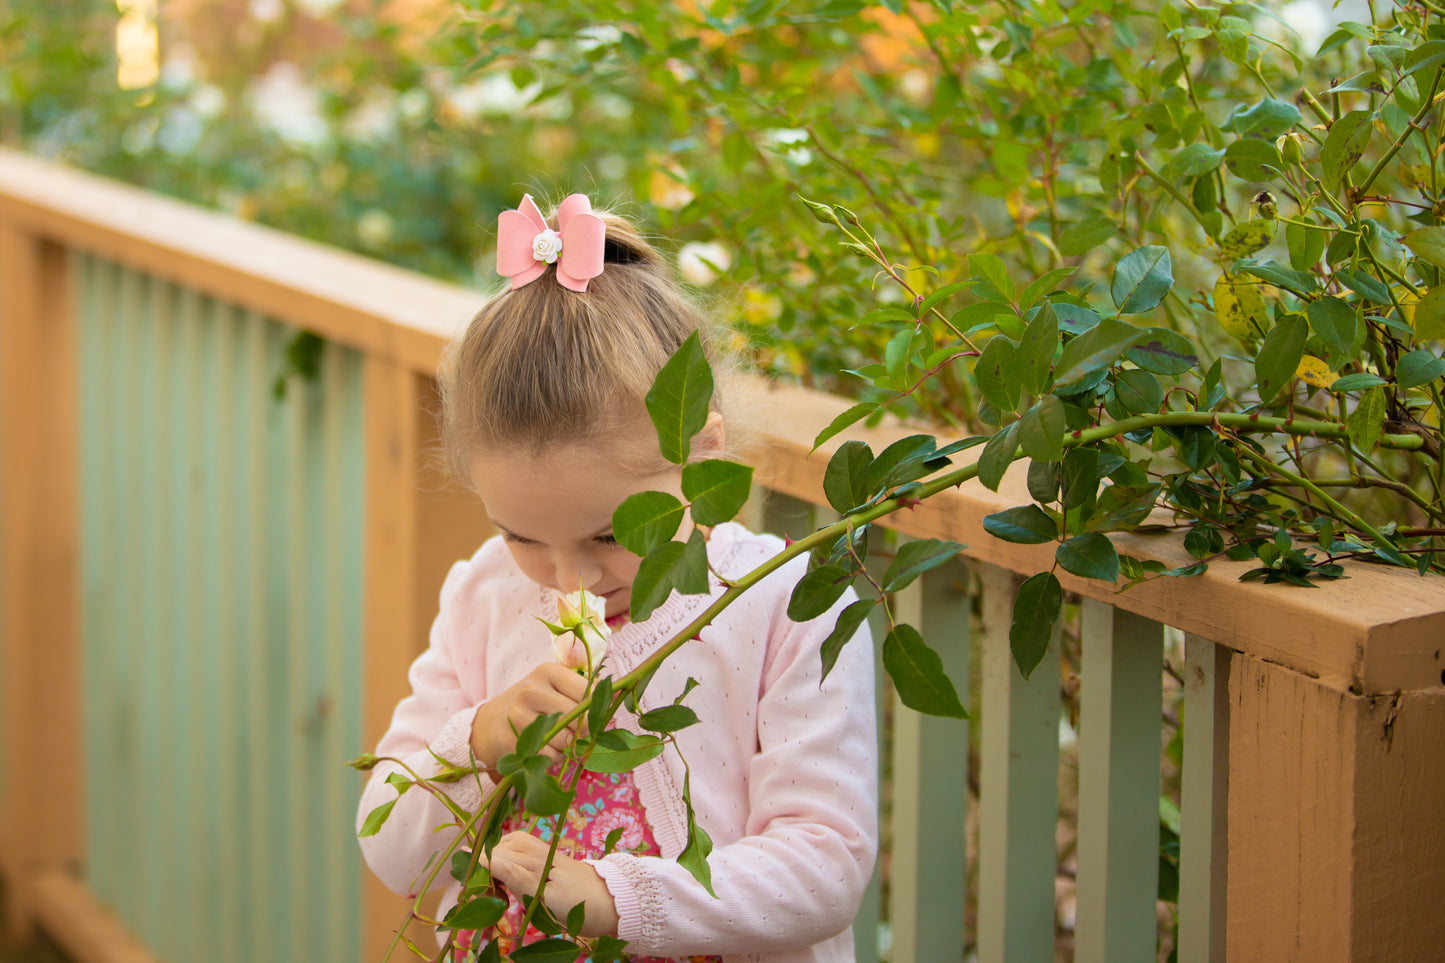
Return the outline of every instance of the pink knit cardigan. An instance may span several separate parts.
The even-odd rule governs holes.
[[[686,842],[682,760],[672,749],[635,770],[635,779],[662,857],[618,855],[592,861],[613,896],[630,953],[669,957],[708,953],[763,963],[853,963],[851,927],[876,856],[877,753],[872,649],[866,625],[843,650],[834,669],[822,685],[819,648],[851,591],[827,615],[797,624],[785,615],[791,588],[807,569],[801,556],[760,582],[660,668],[640,701],[643,711],[673,702],[690,676],[700,683],[686,698],[702,722],[677,734],[691,772],[691,793],[696,819],[712,838],[713,899],[675,860]],[[447,575],[428,648],[410,668],[411,695],[400,703],[376,753],[405,759],[419,773],[438,771],[426,745],[448,760],[465,764],[476,705],[510,686],[551,656],[550,633],[535,617],[556,618],[555,594],[522,576],[500,539],[492,539]],[[456,830],[433,832],[450,818],[438,800],[415,789],[401,797],[381,833],[360,840],[365,862],[396,893],[414,892],[430,855],[453,840]],[[604,672],[621,677],[701,612],[711,597],[673,595],[645,622],[614,631]],[[728,578],[743,575],[782,549],[781,541],[728,523],[713,530],[707,547],[712,566]],[[357,822],[397,794],[384,781],[394,765],[374,769],[360,803]],[[469,779],[451,786],[451,798],[470,811],[481,802],[476,782]],[[616,723],[636,731],[636,717],[623,710]],[[441,912],[456,898],[452,882]]]

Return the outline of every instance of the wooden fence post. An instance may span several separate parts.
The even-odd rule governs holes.
[[[1227,958],[1233,960],[1388,961],[1410,963],[1438,960],[1445,941],[1445,766],[1445,690],[1433,689],[1366,695],[1336,690],[1315,679],[1253,656],[1235,653],[1231,661]]]
[[[24,938],[34,920],[28,885],[48,868],[74,869],[83,856],[78,495],[78,390],[76,324],[72,308],[66,252],[61,246],[0,223],[0,527],[0,642],[3,646],[3,697],[3,758],[0,763],[4,842],[0,846],[7,892],[6,923],[11,935]]]
[[[410,692],[406,675],[411,662],[425,649],[442,582],[451,563],[470,556],[491,531],[478,501],[444,478],[437,428],[438,400],[432,379],[405,366],[367,356],[364,373],[366,460],[366,520],[362,751],[371,751],[385,732],[396,704]],[[389,892],[368,870],[362,886],[363,959],[380,960],[412,902]]]

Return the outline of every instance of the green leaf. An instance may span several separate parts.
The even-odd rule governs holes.
[[[865,477],[865,486],[870,494],[920,478],[934,470],[928,466],[933,459],[936,449],[936,440],[933,436],[920,434],[905,437],[890,444],[868,466]]]
[[[1061,610],[1063,595],[1061,584],[1052,572],[1043,572],[1030,577],[1021,584],[1015,600],[1010,631],[1010,646],[1016,664],[1023,678],[1027,680],[1043,658],[1051,639],[1053,626]]]
[[[1336,188],[1359,160],[1367,147],[1373,128],[1374,113],[1366,110],[1352,110],[1331,125],[1320,151],[1324,185],[1329,189]]]
[[[400,772],[395,772],[388,775],[384,781],[395,789],[398,796],[404,795],[414,784],[412,779]]]
[[[826,679],[834,666],[843,646],[851,641],[877,602],[872,599],[862,599],[851,603],[840,613],[833,629],[821,645],[820,653],[822,662],[822,678]]]
[[[1288,315],[1280,320],[1266,335],[1255,361],[1259,394],[1262,403],[1269,404],[1294,378],[1304,351],[1304,347],[1308,334],[1308,325],[1305,319],[1298,315]]]
[[[1061,481],[1062,493],[1062,507],[1067,510],[1083,506],[1097,491],[1100,478],[1107,473],[1100,471],[1100,453],[1097,449],[1074,447],[1067,452],[1063,461]]]
[[[454,905],[441,922],[444,928],[460,930],[479,930],[492,926],[499,921],[506,911],[509,904],[507,900],[495,897],[480,896],[467,902]]]
[[[1267,182],[1278,176],[1284,165],[1280,152],[1273,142],[1250,137],[1234,141],[1225,151],[1224,159],[1231,172],[1243,180],[1255,183]]]
[[[1055,519],[1037,505],[1030,504],[1011,508],[985,516],[982,521],[985,531],[994,536],[1008,542],[1022,544],[1039,544],[1052,541],[1058,537],[1058,528]]]
[[[567,913],[565,927],[568,936],[575,938],[580,934],[586,920],[586,904],[584,900],[574,905]]]
[[[606,715],[610,707],[613,694],[612,676],[605,676],[598,680],[593,689],[588,708],[587,719],[588,732],[599,733],[605,730],[607,720]]]
[[[706,548],[700,531],[695,529],[687,543],[672,541],[661,545],[642,560],[633,583],[630,599],[630,617],[637,622],[645,621],[659,605],[663,603],[674,589],[683,594],[702,594],[708,591]]]
[[[1019,443],[1024,455],[1037,460],[1054,461],[1061,460],[1063,455],[1063,438],[1066,428],[1066,417],[1063,403],[1054,395],[1045,395],[1026,411],[1018,424]]]
[[[1416,340],[1421,341],[1445,340],[1445,286],[1437,286],[1426,293],[1416,305],[1413,318]]]
[[[1119,556],[1110,539],[1101,532],[1089,532],[1067,539],[1056,549],[1056,558],[1062,568],[1071,573],[1081,577],[1113,582],[1117,581],[1119,573]]]
[[[1395,373],[1397,386],[1406,389],[1427,384],[1435,380],[1445,373],[1445,361],[1435,355],[1426,349],[1421,348],[1411,351],[1398,359]]]
[[[1289,131],[1301,121],[1301,113],[1295,106],[1267,97],[1249,108],[1236,107],[1220,128],[1242,136],[1249,135],[1273,139]]]
[[[1175,178],[1187,180],[1217,169],[1225,153],[1223,149],[1215,149],[1206,143],[1193,143],[1177,151],[1166,163],[1166,175],[1171,174]]]
[[[722,459],[711,459],[685,465],[682,470],[681,485],[684,496],[691,502],[690,512],[695,523],[702,525],[713,526],[732,520],[742,508],[751,493],[753,467]]]
[[[357,833],[359,837],[365,837],[377,834],[390,815],[400,796],[372,810],[368,815],[361,830]]]
[[[1409,75],[1419,71],[1445,65],[1445,41],[1437,40],[1430,40],[1410,51],[1405,61],[1406,68],[1405,73]]]
[[[970,286],[970,282],[953,282],[931,291],[917,306],[917,316],[921,317],[938,304],[947,298],[960,291],[966,289]]]
[[[941,659],[925,642],[916,629],[909,625],[899,623],[889,632],[884,641],[882,657],[884,665],[904,705],[924,714],[963,719],[969,718],[943,668]]]
[[[830,460],[824,475],[824,493],[830,505],[840,513],[846,513],[869,500],[872,494],[866,485],[867,471],[874,459],[871,450],[865,442],[851,439],[838,448]]]
[[[1026,328],[1017,350],[1017,365],[1025,390],[1034,395],[1042,394],[1048,385],[1055,356],[1060,346],[1060,335],[1057,317],[1051,305],[1045,303]]]
[[[627,946],[627,942],[616,937],[604,935],[597,940],[592,951],[588,957],[591,963],[621,963],[625,958],[625,950]]]
[[[1388,287],[1376,278],[1362,271],[1340,268],[1335,271],[1336,279],[1360,294],[1364,298],[1378,304],[1388,304],[1392,303]]]
[[[679,465],[687,462],[692,437],[706,425],[715,380],[706,358],[697,332],[693,331],[658,373],[645,399],[647,409],[656,429],[662,454],[669,461]]]
[[[699,722],[697,715],[692,709],[684,705],[675,704],[660,707],[642,714],[638,720],[638,724],[647,731],[668,733],[679,731]]]
[[[835,565],[825,565],[807,572],[796,584],[790,598],[787,612],[790,619],[795,622],[804,622],[821,616],[840,598],[851,584],[856,574]]]
[[[1286,288],[1302,295],[1307,295],[1315,291],[1318,287],[1316,279],[1309,273],[1287,269],[1273,260],[1257,264],[1245,262],[1238,265],[1239,270],[1252,275],[1277,286]]]
[[[525,945],[513,950],[510,958],[518,963],[574,963],[584,950],[577,944],[563,938],[550,938]]]
[[[547,760],[540,756],[532,756],[527,760],[521,772],[521,787],[525,808],[534,815],[541,816],[558,815],[565,811],[570,801],[569,795],[562,789],[557,779],[547,771]]]
[[[1372,451],[1382,432],[1386,408],[1386,393],[1380,388],[1371,388],[1364,393],[1347,420],[1347,428],[1351,442],[1357,450],[1367,455]]]
[[[1357,310],[1339,298],[1328,296],[1317,299],[1309,304],[1307,310],[1309,325],[1331,354],[1331,367],[1336,368],[1350,356],[1360,322]]]
[[[619,505],[612,515],[613,537],[629,551],[638,556],[646,556],[671,539],[677,532],[685,513],[684,505],[672,494],[654,491],[645,491],[630,496]]]
[[[1010,339],[1003,335],[996,335],[986,343],[975,364],[974,373],[981,393],[986,401],[1000,411],[1009,412],[1015,411],[1021,398],[1022,382],[1017,347]]]
[[[1286,225],[1286,237],[1291,267],[1299,271],[1307,271],[1317,265],[1324,252],[1326,232],[1322,229],[1306,227],[1296,221]]]
[[[1437,227],[1425,227],[1405,235],[1402,239],[1404,244],[1418,256],[1438,268],[1445,269],[1445,228]]]
[[[685,774],[683,792],[687,829],[687,842],[682,852],[678,857],[678,863],[686,869],[704,888],[716,900],[716,895],[712,886],[710,869],[706,860],[712,849],[712,842],[709,836],[696,822],[690,796],[690,774]]]
[[[904,542],[886,571],[882,581],[883,592],[896,592],[907,586],[924,572],[945,563],[965,547],[957,542],[935,539],[926,539]]]
[[[1156,327],[1146,329],[1144,336],[1128,350],[1127,357],[1135,364],[1146,371],[1166,375],[1182,374],[1191,369],[1198,363],[1198,358],[1189,341],[1175,331]]]
[[[1329,389],[1333,392],[1347,392],[1361,390],[1387,384],[1386,380],[1372,373],[1365,372],[1346,375],[1335,380]]]
[[[1120,314],[1141,313],[1152,309],[1160,303],[1173,285],[1172,264],[1168,249],[1158,245],[1148,245],[1126,255],[1117,263],[1111,282],[1111,295]]]
[[[985,280],[1010,300],[1014,297],[1015,289],[1002,259],[992,253],[973,253],[968,256],[969,268],[973,277]]]
[[[584,769],[596,773],[615,773],[631,771],[640,765],[660,755],[666,747],[666,741],[655,736],[644,736],[622,729],[609,729],[597,735],[597,745],[588,757]]]
[[[1155,412],[1163,405],[1164,391],[1157,378],[1149,372],[1137,368],[1118,372],[1115,382],[1115,393],[1120,403],[1129,414],[1141,415]]]
[[[825,442],[856,422],[865,418],[880,407],[877,402],[862,402],[853,405],[837,416],[814,439],[812,449],[815,450]]]
[[[1031,461],[1028,472],[1027,485],[1030,496],[1040,503],[1048,503],[1057,499],[1060,485],[1061,462]]]
[[[1077,384],[1095,371],[1112,365],[1131,348],[1148,335],[1148,331],[1127,322],[1110,319],[1104,320],[1088,331],[1065,344],[1055,369],[1055,385],[1061,387]]]
[[[1099,315],[1090,309],[1064,301],[1050,302],[1059,321],[1061,330],[1072,335],[1081,335],[1096,326],[1100,321]]]
[[[978,480],[992,491],[997,491],[1003,477],[1009,466],[1017,456],[1017,423],[1011,423],[992,436],[985,445],[978,463]]]
[[[1119,232],[1117,225],[1107,217],[1093,217],[1071,224],[1060,233],[1057,244],[1061,254],[1068,257],[1086,254],[1116,236]]]
[[[560,714],[552,713],[535,717],[518,735],[515,745],[515,754],[519,764],[537,753],[545,742],[547,732],[560,718]],[[504,771],[503,775],[510,774]]]

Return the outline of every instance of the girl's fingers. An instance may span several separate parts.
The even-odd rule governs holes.
[[[585,678],[574,671],[556,663],[547,663],[540,667],[542,674],[550,688],[568,699],[572,705],[578,704],[587,695],[587,683]]]

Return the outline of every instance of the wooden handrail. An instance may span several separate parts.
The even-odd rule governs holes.
[[[0,149],[0,219],[34,234],[170,279],[356,348],[372,357],[431,375],[447,338],[460,328],[483,300],[477,292],[10,151]],[[1060,574],[1066,588],[1298,671],[1332,688],[1366,695],[1440,687],[1445,633],[1445,580],[1362,564],[1350,565],[1350,578],[1310,590],[1237,581],[1250,563],[1215,561],[1203,577],[1155,580],[1117,595],[1111,585]],[[781,492],[816,500],[829,454],[847,437],[863,438],[878,447],[919,429],[891,421],[872,429],[855,429],[810,454],[813,435],[849,403],[834,396],[752,380],[750,391],[771,416],[757,419],[762,428],[759,480]],[[984,533],[983,516],[1028,500],[1020,463],[996,493],[972,483],[891,518],[889,524],[908,535],[949,538],[966,544],[968,556],[1019,572],[1036,572],[1052,565],[1051,546],[1010,545]],[[1174,537],[1128,535],[1115,538],[1120,550],[1175,566],[1193,561]]]

